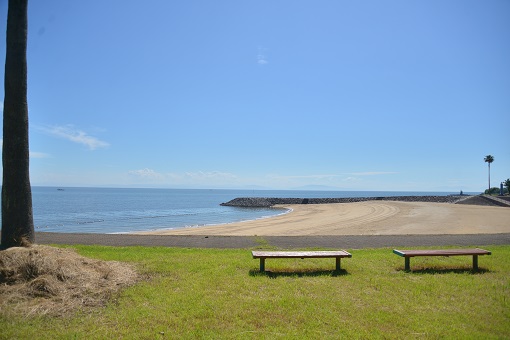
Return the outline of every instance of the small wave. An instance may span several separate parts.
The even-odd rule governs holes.
[[[291,208],[273,208],[276,210],[284,210],[281,213],[272,215],[266,215],[254,218],[248,219],[243,219],[229,222],[211,223],[206,224],[189,226],[185,226],[184,228],[195,228],[211,226],[226,225],[237,223],[240,223],[254,221],[281,216],[289,213],[293,211],[293,209]]]
[[[266,215],[251,219],[243,219],[230,222],[210,223],[202,224],[186,225],[181,227],[177,227],[161,228],[151,229],[151,231],[163,231],[167,230],[186,229],[191,229],[204,227],[215,226],[228,225],[236,223],[240,223],[253,221],[270,218],[285,215],[292,212],[294,210],[291,208],[272,208],[275,210],[282,210],[282,212],[278,214],[270,215]],[[131,232],[135,233],[139,231],[139,230]]]
[[[143,220],[154,219],[175,218],[198,215],[198,213],[192,213],[190,212],[188,213],[169,214],[161,215],[134,216],[115,217],[102,219],[84,220],[69,220],[63,223],[59,223],[51,226],[50,225],[40,226],[35,226],[35,229],[49,228],[56,227],[61,228],[66,226],[79,225],[87,225],[99,223],[114,223],[120,221],[128,221]]]
[[[52,223],[42,223],[35,227],[39,231],[72,232],[123,234],[144,231],[173,230],[187,228],[197,228],[210,226],[225,225],[235,223],[269,218],[289,213],[291,209],[276,208],[266,209],[254,209],[259,211],[250,212],[245,209],[233,208],[230,207],[226,209],[222,208],[207,208],[194,210],[180,210],[164,212],[165,211],[154,211],[150,214],[141,212],[122,214],[114,212],[89,217],[84,214],[80,214],[76,216],[69,214],[59,221],[57,220]]]
[[[91,221],[79,221],[75,223],[77,224],[87,224],[100,223],[105,221],[103,220],[95,220]]]

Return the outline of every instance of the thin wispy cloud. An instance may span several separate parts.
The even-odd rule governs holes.
[[[320,175],[287,175],[289,176],[281,175],[273,175],[269,177],[272,177],[277,178],[296,179],[321,179],[335,177],[340,177],[344,175],[328,174],[322,174]]]
[[[349,175],[362,176],[368,176],[385,175],[396,174],[399,172],[379,172],[373,171],[375,172],[360,172],[348,173]]]
[[[139,178],[146,179],[155,180],[159,180],[164,179],[164,175],[157,172],[153,170],[148,168],[143,168],[145,169],[133,170],[128,172],[128,174]]]
[[[208,172],[199,171],[195,172],[189,172],[185,173],[185,176],[190,179],[198,180],[213,179],[236,179],[237,177],[231,173],[227,173],[218,171],[212,171]]]
[[[260,47],[258,49],[257,59],[257,63],[260,65],[265,65],[269,63],[268,59],[265,52],[268,49]]]
[[[76,143],[81,144],[87,146],[91,150],[95,150],[101,148],[108,147],[109,143],[101,140],[81,130],[77,129],[72,125],[67,125],[63,126],[58,126],[44,127],[40,129],[51,135],[57,137]]]
[[[365,172],[342,173],[338,174],[323,174],[301,175],[287,175],[289,176],[281,175],[273,175],[272,177],[278,178],[295,179],[322,179],[340,177],[338,178],[343,178],[346,176],[369,176],[384,175],[397,174],[397,172],[390,172],[374,171],[370,172],[369,171]]]
[[[178,184],[179,185],[186,184],[190,185],[203,184],[213,185],[218,184],[232,183],[236,181],[238,177],[233,174],[217,171],[202,171],[178,173],[161,173],[149,168],[143,168],[141,169],[128,171],[128,175],[139,183],[156,183],[170,185]]]
[[[38,159],[49,158],[50,156],[49,154],[40,152],[30,152],[29,155],[30,158]]]

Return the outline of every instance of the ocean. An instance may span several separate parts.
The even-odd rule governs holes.
[[[32,187],[32,194],[35,231],[71,233],[128,233],[132,232],[164,229],[191,228],[265,218],[285,213],[286,210],[271,208],[245,208],[220,206],[220,204],[239,197],[321,198],[352,197],[366,197],[459,194],[444,192],[393,192],[371,191],[301,191],[279,190],[227,190],[169,189],[134,189],[112,188],[78,188]]]

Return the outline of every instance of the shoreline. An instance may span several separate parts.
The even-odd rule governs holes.
[[[504,207],[412,201],[382,200],[374,199],[348,203],[296,204],[273,205],[274,208],[293,209],[285,214],[261,219],[202,227],[147,231],[130,233],[132,235],[191,235],[214,236],[316,236],[365,235],[445,235],[510,233],[510,209]]]
[[[270,219],[291,213],[294,210],[291,208],[272,206],[271,209],[277,210],[281,210],[282,212],[277,214],[271,215],[266,215],[257,218],[237,221],[220,223],[209,223],[205,224],[188,226],[180,227],[172,227],[155,229],[140,231],[123,232],[107,233],[103,234],[120,235],[145,235],[154,233],[167,232],[182,230],[195,229],[199,229],[211,227],[223,226],[227,226],[232,224],[253,222],[261,220]]]

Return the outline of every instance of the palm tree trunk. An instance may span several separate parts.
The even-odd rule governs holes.
[[[491,190],[490,181],[490,161],[488,164],[488,179],[489,189],[488,187],[489,191],[489,195],[490,193],[490,188]]]
[[[27,100],[27,63],[26,56],[28,21],[27,14],[28,0],[9,0],[8,9],[6,45],[4,110],[3,117],[3,152],[2,156],[3,170],[2,197],[2,228],[1,243],[3,247],[21,246],[27,242],[34,242],[34,232],[31,189],[29,175],[28,107]]]

